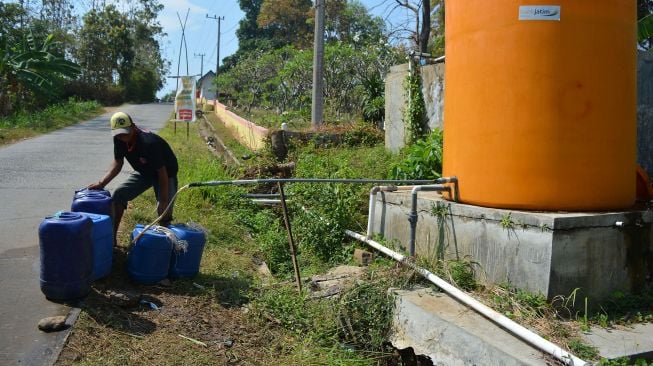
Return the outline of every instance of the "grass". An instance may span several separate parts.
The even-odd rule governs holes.
[[[196,365],[224,364],[345,365],[387,365],[397,361],[385,344],[393,301],[386,293],[389,287],[406,288],[424,281],[411,270],[399,267],[392,261],[378,256],[368,269],[363,282],[341,293],[339,300],[312,298],[308,290],[298,294],[293,285],[287,238],[277,208],[262,209],[239,197],[249,189],[269,191],[275,187],[217,187],[188,189],[178,199],[175,209],[175,222],[195,221],[207,228],[209,235],[199,276],[192,280],[175,281],[169,288],[139,286],[129,283],[125,273],[125,247],[134,224],[151,222],[155,217],[154,195],[150,190],[134,201],[127,213],[120,232],[121,249],[116,252],[117,261],[109,282],[95,284],[95,293],[88,301],[59,362],[63,365],[127,364]],[[364,227],[365,211],[369,186],[291,184],[286,191],[294,202],[290,206],[302,277],[306,279],[335,265],[346,263],[357,244],[342,237],[342,228],[360,230]],[[469,260],[441,261],[425,266],[469,291],[496,310],[582,357],[597,359],[597,352],[578,337],[578,323],[567,319],[541,296],[503,286],[484,287],[474,281],[475,264]],[[385,178],[392,158],[382,147],[321,149],[309,144],[293,147],[290,156],[297,164],[295,175],[299,177]],[[209,152],[193,124],[190,138],[173,134],[170,125],[159,133],[171,143],[180,161],[180,187],[190,182],[238,178]],[[125,287],[134,289],[159,302],[162,310],[157,313],[146,308],[124,309],[106,303],[101,296],[106,290]],[[257,264],[264,259],[275,275],[265,282],[257,273]],[[630,307],[631,298],[618,297],[615,307]],[[206,343],[206,348],[182,338],[179,334]],[[222,130],[224,142],[230,141],[228,133]]]
[[[270,364],[304,365],[308,364],[357,365],[384,364],[392,355],[382,342],[389,325],[388,311],[392,303],[387,294],[388,286],[408,283],[412,273],[399,272],[392,266],[380,267],[368,276],[368,285],[356,288],[344,295],[347,301],[336,302],[326,299],[311,299],[308,293],[298,294],[292,285],[286,284],[286,272],[280,270],[278,280],[265,284],[257,274],[257,263],[262,259],[269,261],[270,252],[264,251],[266,239],[287,249],[286,233],[280,229],[279,211],[255,207],[240,198],[245,188],[233,187],[191,188],[180,195],[175,204],[175,222],[197,222],[209,231],[199,276],[192,280],[176,280],[171,287],[141,286],[130,282],[126,274],[126,248],[131,230],[137,223],[148,223],[155,218],[155,200],[151,190],[130,203],[119,232],[120,248],[114,251],[115,261],[113,271],[108,280],[95,283],[93,293],[88,299],[58,363],[62,365],[120,365],[124,364],[151,365]],[[233,178],[221,162],[214,159],[197,133],[197,125],[191,125],[191,138],[173,134],[169,125],[159,132],[172,145],[180,164],[179,182],[181,187],[191,182]],[[106,291],[127,289],[138,292],[160,305],[161,311],[154,311],[144,306],[124,309],[107,301]],[[335,160],[361,158],[359,164],[366,175],[371,168],[381,175],[384,170],[372,162],[387,158],[379,149],[355,150],[330,152]],[[300,170],[309,174],[309,166],[320,167],[325,173],[334,168],[320,151],[309,149],[305,152],[312,156]],[[310,256],[307,250],[302,261],[305,279],[316,268],[306,265]],[[183,338],[179,334],[206,343],[205,347]],[[370,308],[383,309],[369,314],[361,310]],[[337,319],[343,319],[347,326],[345,331]],[[229,347],[224,340],[234,340]],[[270,232],[279,232],[278,236],[270,236]]]
[[[50,106],[41,111],[35,112],[23,111],[8,117],[4,117],[0,118],[0,145],[9,144],[19,140],[32,137],[74,124],[78,122],[97,115],[103,112],[102,106],[94,101],[82,102],[70,100],[64,103]]]
[[[240,144],[232,135],[228,128],[222,123],[221,123],[216,115],[212,113],[208,113],[204,115],[211,124],[220,138],[227,148],[231,150],[240,161],[244,157],[249,157],[253,155],[253,152],[246,147]]]

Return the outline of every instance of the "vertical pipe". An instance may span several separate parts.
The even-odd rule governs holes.
[[[297,260],[295,244],[293,239],[289,217],[282,183],[278,181],[277,185],[279,190],[280,197],[284,220],[285,225],[287,230],[287,234],[290,247],[292,261],[295,274],[296,285],[298,292],[301,292],[301,280],[298,262]]]
[[[367,234],[367,238],[370,239],[372,238],[373,227],[373,223],[375,214],[375,201],[376,195],[380,188],[379,186],[375,186],[371,189],[370,193],[369,202],[368,217]]]
[[[417,193],[420,191],[435,191],[439,192],[446,191],[451,191],[450,187],[445,186],[437,184],[439,185],[432,185],[416,186],[412,189],[411,194],[412,198],[411,203],[411,209],[408,220],[409,220],[411,230],[410,230],[409,253],[410,256],[415,256],[415,251],[416,231],[418,218],[417,207]]]
[[[312,107],[311,123],[313,129],[317,129],[322,125],[323,119],[323,69],[324,47],[324,24],[325,0],[315,0],[315,17],[314,40],[313,71]]]

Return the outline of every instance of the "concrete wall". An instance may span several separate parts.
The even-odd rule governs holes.
[[[214,112],[225,125],[225,126],[231,130],[234,137],[243,145],[253,150],[258,150],[264,147],[269,134],[269,130],[241,117],[228,110],[226,106],[216,101],[206,101],[207,104],[214,105]]]
[[[407,98],[404,87],[404,81],[408,74],[408,64],[392,66],[386,77],[385,88],[385,147],[391,151],[398,152],[405,144],[405,138],[406,136],[404,124],[402,120]],[[424,96],[429,128],[443,128],[444,94],[444,64],[440,64],[423,66],[421,69],[423,86],[422,91]]]
[[[550,299],[558,295],[567,296],[578,288],[578,296],[586,296],[592,299],[603,299],[615,291],[632,292],[653,284],[653,211],[642,211],[611,213],[545,213],[487,208],[445,201],[433,193],[421,193],[418,202],[419,216],[416,235],[416,255],[433,259],[467,259],[478,264],[476,276],[480,281],[490,283],[509,283],[519,288],[542,294]],[[400,249],[405,250],[410,236],[408,217],[411,199],[409,193],[380,193],[377,197],[374,232],[381,234]],[[623,222],[624,226],[616,226],[616,222]]]
[[[646,52],[640,51],[638,59],[638,154],[638,164],[642,166],[647,172],[650,177],[653,177],[653,51]]]
[[[404,64],[391,67],[390,72],[386,75],[385,88],[385,146],[389,151],[398,152],[404,146],[405,134],[404,124],[402,120],[403,113],[406,102],[406,94],[403,85],[405,79],[408,73],[408,64]]]

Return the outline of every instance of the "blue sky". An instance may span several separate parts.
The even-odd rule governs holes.
[[[193,74],[200,74],[201,60],[196,54],[204,54],[203,70],[204,74],[209,70],[215,71],[217,51],[217,20],[209,19],[205,15],[225,17],[221,22],[221,36],[220,59],[232,54],[238,49],[238,41],[235,33],[238,27],[238,23],[244,15],[239,6],[237,0],[221,0],[217,1],[203,0],[161,0],[165,7],[159,17],[161,23],[167,35],[162,43],[163,56],[171,62],[171,74],[175,75],[177,70],[181,37],[181,28],[177,13],[183,22],[187,11],[189,10],[185,33],[186,37],[188,60],[188,73]],[[396,4],[395,0],[360,0],[362,4],[367,7],[370,12],[396,24],[410,22],[411,15],[400,9],[392,10]],[[161,96],[175,89],[176,83],[174,79],[168,79],[164,88],[156,94]],[[179,74],[185,74],[186,68],[186,52],[182,50],[182,60]]]

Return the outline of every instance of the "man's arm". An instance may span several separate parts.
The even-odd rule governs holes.
[[[92,190],[95,189],[104,189],[105,186],[120,173],[124,163],[124,159],[120,158],[119,160],[114,159],[108,171],[103,178],[96,183],[90,184],[87,188]]]
[[[163,166],[157,170],[159,193],[157,211],[159,215],[163,214],[169,203],[169,186],[168,175],[166,167]],[[161,220],[163,224],[170,219],[168,214],[167,217],[165,217]]]

